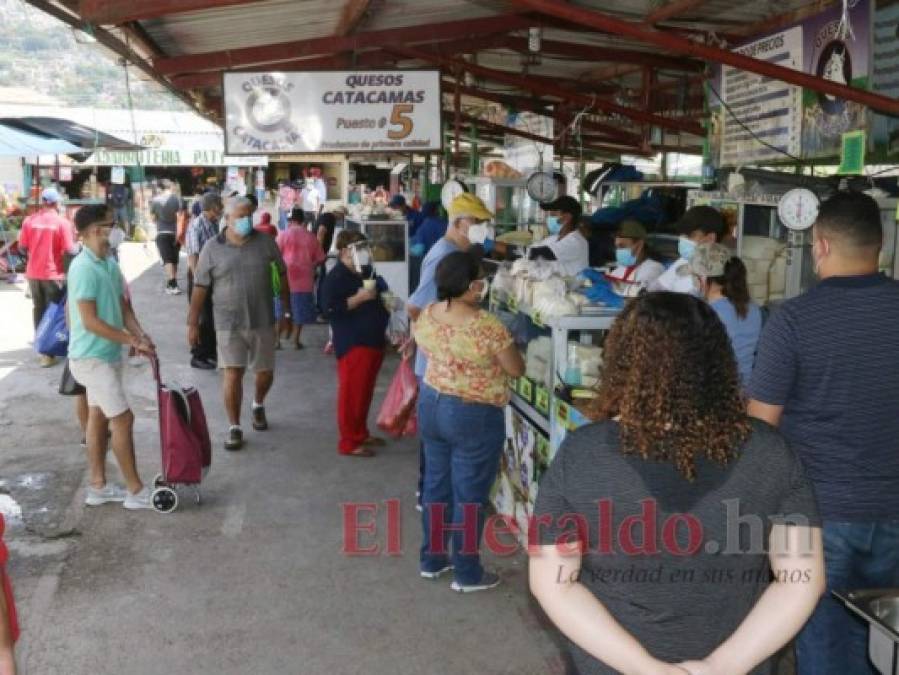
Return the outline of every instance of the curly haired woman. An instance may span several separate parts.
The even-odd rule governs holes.
[[[796,634],[808,618],[824,588],[821,530],[813,492],[797,457],[772,427],[746,416],[736,364],[727,333],[711,307],[690,295],[652,292],[636,299],[623,310],[606,339],[602,382],[594,411],[597,422],[569,435],[540,484],[531,536],[530,588],[551,619],[570,640],[573,660],[579,674],[633,673],[709,675],[772,672],[771,657]]]

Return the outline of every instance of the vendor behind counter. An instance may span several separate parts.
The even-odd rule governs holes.
[[[615,237],[616,266],[609,275],[617,294],[627,297],[636,296],[664,273],[665,269],[663,264],[651,256],[647,240],[648,235],[645,227],[637,221],[628,219],[621,223]]]
[[[575,276],[589,266],[589,244],[579,229],[582,212],[580,205],[575,199],[569,196],[564,196],[540,206],[548,213],[547,226],[551,235],[530,247],[527,255],[530,260],[540,259],[554,261],[558,272],[564,276]]]

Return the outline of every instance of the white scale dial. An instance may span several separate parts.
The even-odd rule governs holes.
[[[527,182],[527,191],[530,197],[536,201],[542,203],[554,201],[558,195],[558,186],[554,177],[551,173],[545,172],[538,172],[531,175]]]
[[[789,230],[802,231],[811,227],[817,219],[820,205],[818,197],[810,190],[803,188],[798,188],[789,191],[782,197],[778,205],[778,214],[782,222]]]

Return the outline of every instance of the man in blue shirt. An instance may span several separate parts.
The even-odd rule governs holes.
[[[422,221],[422,214],[408,205],[404,195],[398,194],[393,196],[388,205],[389,208],[397,210],[402,213],[408,224],[408,233],[410,238],[415,235]]]
[[[883,235],[879,209],[875,201],[862,193],[839,193],[822,204],[814,230],[813,256],[820,283],[806,294],[787,302],[771,316],[762,335],[749,390],[749,413],[780,428],[798,453],[815,488],[822,520],[827,582],[827,592],[796,641],[798,675],[834,675],[875,673],[867,658],[867,626],[829,595],[833,589],[885,588],[899,586],[899,366],[895,333],[899,323],[899,282],[877,273]]]
[[[440,261],[452,252],[468,250],[472,244],[483,245],[487,234],[487,229],[479,224],[492,219],[493,215],[476,195],[469,193],[463,193],[455,198],[449,208],[449,225],[444,236],[435,243],[423,260],[418,287],[409,299],[407,309],[410,319],[414,322],[427,306],[437,301],[437,289],[435,279],[436,268]],[[415,363],[415,373],[421,387],[427,365],[427,360],[422,351],[418,350]],[[418,495],[420,500],[422,481],[424,474],[424,454],[420,447],[420,469]]]

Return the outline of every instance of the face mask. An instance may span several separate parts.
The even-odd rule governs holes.
[[[235,220],[233,227],[235,231],[239,236],[244,237],[248,236],[253,230],[251,217],[245,216]]]
[[[471,244],[484,244],[488,237],[488,226],[481,224],[470,225],[467,238]]]
[[[695,250],[697,244],[688,238],[683,236],[679,238],[678,245],[678,253],[682,259],[689,260],[692,256]]]
[[[477,299],[479,304],[483,302],[486,298],[489,292],[490,285],[488,279],[481,279],[481,288],[477,291],[478,295]]]
[[[630,248],[616,248],[616,261],[618,265],[628,267],[636,264],[636,257]]]
[[[550,234],[558,234],[561,230],[562,226],[558,216],[547,216],[547,227]]]
[[[359,272],[365,274],[367,268],[369,272],[371,272],[371,256],[370,251],[366,248],[361,248],[353,247],[351,250],[354,268]]]

